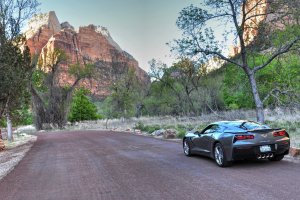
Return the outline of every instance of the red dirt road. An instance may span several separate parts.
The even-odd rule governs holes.
[[[79,131],[77,132],[67,132],[39,135],[37,141],[30,151],[14,170],[0,182],[0,200],[99,200],[104,199],[129,200],[136,199],[140,200],[147,199],[179,199],[183,200],[192,199],[204,200],[209,199],[232,199],[236,200],[259,199],[267,200],[284,199],[288,200],[295,199],[300,199],[300,165],[286,161],[276,162],[263,161],[257,162],[244,162],[236,163],[230,168],[218,168],[213,160],[201,157],[188,158],[183,155],[181,145],[176,143],[123,133],[118,133],[94,131]]]

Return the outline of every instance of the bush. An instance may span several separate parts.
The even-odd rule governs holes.
[[[76,91],[73,97],[73,100],[71,105],[71,109],[68,117],[69,121],[73,122],[77,121],[90,120],[95,120],[100,119],[103,117],[97,113],[97,108],[86,95],[88,94],[88,91],[84,89],[80,89]]]
[[[160,129],[160,126],[158,125],[148,125],[144,127],[144,131],[149,132],[147,133],[151,133],[155,131]]]
[[[142,131],[144,130],[145,124],[144,126],[143,122],[140,121],[136,123],[134,127],[134,129],[138,129]]]
[[[144,131],[150,133],[154,132],[155,131],[160,129],[160,125],[145,125],[141,122],[140,121],[135,125],[134,129],[138,129],[142,131]]]
[[[183,138],[185,135],[187,131],[188,130],[182,129],[177,129],[177,138]]]

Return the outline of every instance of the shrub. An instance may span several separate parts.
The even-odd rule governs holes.
[[[151,133],[155,131],[160,129],[160,126],[158,125],[148,125],[144,127],[144,131],[149,132],[147,133]]]
[[[144,131],[150,133],[154,132],[155,131],[160,129],[160,125],[145,125],[141,122],[140,121],[136,123],[134,129],[138,129],[142,131]]]
[[[75,92],[71,106],[71,108],[68,119],[72,122],[76,121],[91,120],[101,119],[102,117],[101,115],[97,114],[97,108],[86,95],[88,94],[88,91],[84,89],[80,89]]]
[[[145,124],[144,126],[143,122],[140,121],[136,123],[134,127],[134,129],[138,129],[142,131],[144,130]]]
[[[182,129],[177,129],[177,138],[183,138],[185,135],[187,131],[188,130]]]

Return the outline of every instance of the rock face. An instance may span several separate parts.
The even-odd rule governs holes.
[[[148,84],[151,81],[145,71],[139,67],[138,62],[128,53],[122,50],[116,42],[112,38],[106,28],[98,26],[91,25],[80,27],[78,31],[75,31],[74,27],[67,22],[60,24],[54,12],[52,11],[47,14],[36,16],[29,24],[30,31],[26,31],[27,43],[30,50],[31,54],[37,54],[43,60],[47,59],[47,55],[55,49],[61,49],[65,51],[69,59],[68,64],[82,63],[85,60],[94,63],[96,67],[95,78],[91,80],[85,80],[80,84],[88,87],[97,97],[104,97],[109,95],[108,87],[129,69],[134,69],[137,76],[142,83]],[[61,83],[70,83],[74,80],[66,73],[61,73],[60,80]],[[66,70],[67,66],[61,66],[66,69],[64,71]]]
[[[245,21],[244,27],[244,41],[246,46],[251,44],[255,39],[255,37],[259,35],[259,25],[263,22],[269,26],[271,31],[278,30],[284,30],[287,25],[292,25],[298,23],[298,17],[292,16],[296,13],[291,12],[295,7],[299,7],[299,4],[294,1],[288,1],[280,7],[273,7],[269,5],[272,4],[272,1],[262,0],[248,0],[245,6],[245,13],[247,13],[247,17],[251,17],[251,20]],[[229,55],[232,57],[240,53],[240,43],[236,46],[232,46],[229,51]]]

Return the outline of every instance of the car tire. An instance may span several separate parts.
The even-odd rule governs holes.
[[[184,138],[183,143],[183,150],[185,155],[189,157],[192,156],[191,149],[189,144],[186,138],[185,140]]]
[[[220,167],[226,167],[232,165],[230,164],[232,163],[227,160],[225,152],[223,147],[220,143],[216,143],[214,147],[214,157],[216,164]]]
[[[277,155],[271,158],[267,158],[271,161],[281,161],[284,157],[284,155]]]

